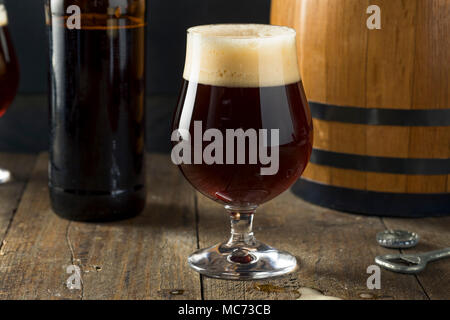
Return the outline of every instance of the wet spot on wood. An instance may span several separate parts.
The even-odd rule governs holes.
[[[361,293],[359,296],[360,298],[365,299],[374,299],[374,295],[367,293]]]
[[[171,295],[182,295],[184,294],[184,290],[180,289],[176,289],[169,292]]]
[[[267,293],[279,293],[286,292],[286,288],[269,284],[260,284],[256,283],[253,287],[256,290],[261,291]]]

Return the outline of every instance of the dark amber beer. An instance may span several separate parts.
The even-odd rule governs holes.
[[[225,205],[230,205],[239,207],[248,206],[258,206],[274,198],[287,189],[298,179],[305,169],[310,157],[312,149],[312,121],[301,82],[289,83],[274,86],[248,87],[217,86],[184,80],[179,103],[178,110],[183,110],[189,90],[195,87],[196,97],[191,116],[190,135],[194,136],[194,121],[202,121],[204,130],[215,128],[219,130],[225,138],[227,129],[241,129],[245,131],[252,129],[278,129],[280,138],[278,172],[272,175],[260,175],[262,165],[258,163],[230,164],[181,164],[180,168],[187,179],[198,190],[208,197]],[[175,129],[179,128],[181,120],[181,112],[178,112],[174,121]],[[227,156],[227,150],[224,150],[224,160]],[[246,159],[250,158],[247,150]]]
[[[0,118],[4,114],[12,102],[17,92],[19,81],[19,69],[15,51],[12,44],[12,40],[8,28],[8,19],[6,9],[0,1]]]
[[[260,175],[261,163],[216,163],[212,164],[200,163],[180,163],[180,168],[187,179],[195,188],[213,200],[235,207],[256,207],[272,199],[290,187],[302,174],[309,160],[312,149],[312,120],[297,66],[295,39],[290,31],[281,28],[253,25],[213,25],[189,29],[186,63],[182,88],[173,124],[173,130],[186,129],[194,137],[194,122],[201,122],[203,130],[218,129],[225,138],[227,130],[279,130],[279,161],[277,173],[270,175]],[[245,150],[245,158],[249,160],[249,150]],[[194,139],[191,140],[191,150],[194,150]],[[228,151],[223,151],[225,160]],[[201,144],[206,147],[208,142]],[[263,32],[269,33],[266,37]]]
[[[105,1],[74,1],[52,0],[47,2],[47,17],[50,51],[50,152],[49,183],[51,200],[54,211],[59,215],[72,220],[95,221],[114,220],[134,216],[143,210],[145,203],[144,172],[145,90],[145,17],[146,2],[131,0],[115,1],[113,8]],[[79,13],[79,24],[77,29],[77,13]]]

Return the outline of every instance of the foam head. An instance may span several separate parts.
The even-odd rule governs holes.
[[[188,30],[187,50],[184,74],[186,80],[203,84],[228,87],[261,87],[285,85],[300,81],[297,58],[296,45],[296,34],[294,30],[286,27],[266,25],[248,24],[224,24],[222,25],[209,25],[194,27]]]
[[[0,27],[4,26],[8,24],[8,19],[7,15],[6,10],[3,4],[0,4]]]

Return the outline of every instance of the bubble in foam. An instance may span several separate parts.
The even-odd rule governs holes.
[[[4,26],[8,24],[8,19],[7,15],[6,10],[3,4],[0,4],[0,27]]]
[[[259,87],[283,85],[294,83],[300,81],[297,58],[295,33],[293,29],[277,26],[249,24],[229,24],[227,25],[208,25],[195,27],[188,29],[188,37],[186,61],[184,76],[186,80],[210,85],[230,87]]]

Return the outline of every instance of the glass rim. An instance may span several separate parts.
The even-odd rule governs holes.
[[[284,37],[295,37],[297,33],[295,29],[287,26],[275,25],[271,24],[249,23],[217,23],[215,24],[206,24],[189,27],[186,31],[186,35],[195,35],[203,38],[218,39],[241,40],[255,40],[272,39]],[[272,35],[263,35],[245,36],[223,35],[211,34],[207,34],[199,32],[195,32],[195,29],[210,26],[257,26],[272,27],[275,29],[282,29],[286,31],[285,33],[276,34]]]

